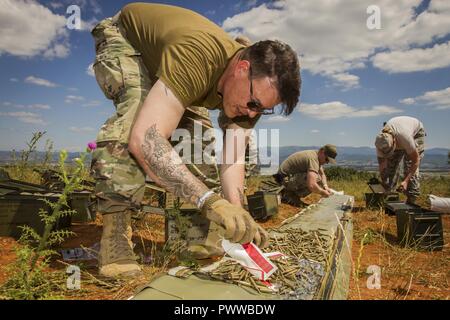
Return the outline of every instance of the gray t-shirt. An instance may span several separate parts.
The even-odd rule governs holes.
[[[423,124],[417,119],[412,117],[406,116],[402,116],[398,117],[391,118],[384,126],[391,129],[396,140],[396,150],[404,150],[408,154],[413,153],[416,149],[414,138],[421,128],[423,130]]]

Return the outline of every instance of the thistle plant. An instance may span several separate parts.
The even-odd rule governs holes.
[[[40,140],[46,133],[45,131],[43,132],[37,132],[33,133],[33,137],[26,143],[27,149],[20,152],[19,157],[17,151],[12,149],[11,156],[11,162],[12,166],[8,170],[9,175],[10,173],[11,178],[34,183],[40,183],[41,179],[40,175],[34,172],[32,166],[30,166],[30,162],[31,156],[36,151],[37,145]],[[48,148],[53,147],[47,142],[46,146],[48,150]]]
[[[54,230],[55,226],[60,218],[72,215],[75,211],[70,209],[68,203],[71,193],[82,187],[82,176],[84,169],[84,161],[87,153],[82,153],[80,158],[75,159],[75,171],[69,176],[65,164],[67,157],[67,151],[64,150],[59,153],[59,166],[60,172],[59,177],[65,186],[57,201],[53,202],[46,199],[42,199],[47,205],[50,210],[40,209],[39,215],[44,224],[44,230],[42,235],[37,232],[29,226],[21,226],[22,232],[19,242],[21,246],[16,248],[17,259],[10,268],[13,273],[8,282],[0,289],[0,293],[10,298],[31,300],[38,299],[48,299],[53,291],[54,282],[50,280],[50,275],[43,271],[48,267],[51,256],[58,254],[52,247],[63,242],[68,237],[75,234],[68,230]]]
[[[42,132],[37,132],[33,133],[33,137],[31,138],[30,142],[27,142],[28,149],[23,151],[21,155],[21,165],[25,167],[28,163],[30,155],[36,150],[37,144],[40,139],[45,135],[46,131]]]

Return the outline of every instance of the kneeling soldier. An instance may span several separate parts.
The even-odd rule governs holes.
[[[282,202],[297,206],[301,206],[302,202],[299,198],[304,197],[314,192],[326,197],[331,195],[330,189],[328,188],[326,176],[322,166],[327,163],[336,163],[335,159],[337,155],[336,146],[328,144],[317,150],[308,150],[297,152],[289,156],[281,165],[278,172],[274,177],[280,185],[285,187],[282,192]]]

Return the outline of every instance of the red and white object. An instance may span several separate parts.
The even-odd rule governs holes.
[[[273,264],[269,259],[257,246],[252,243],[242,244],[236,243],[232,243],[224,239],[222,242],[222,246],[225,252],[232,258],[239,263],[256,278],[262,281],[266,281],[277,269],[276,265]]]

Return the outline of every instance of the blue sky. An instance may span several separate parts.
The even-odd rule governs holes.
[[[188,1],[155,1],[185,7],[196,11],[208,17],[233,35],[241,33],[255,41],[265,39],[280,39],[288,43],[299,53],[303,79],[301,103],[289,118],[274,116],[263,118],[256,128],[280,129],[280,145],[317,145],[332,143],[342,146],[373,146],[374,138],[383,122],[394,116],[405,115],[417,117],[424,123],[427,133],[427,147],[450,147],[450,1],[390,0],[345,0],[331,2],[324,0],[267,2],[261,1],[212,1],[192,0]],[[93,43],[89,30],[97,21],[113,15],[129,1],[84,0],[46,1],[0,0],[0,150],[22,149],[35,131],[47,131],[46,137],[54,142],[56,149],[65,148],[71,151],[83,150],[88,141],[93,141],[99,128],[114,111],[112,103],[103,96],[88,68],[95,58]],[[80,5],[83,30],[70,30],[65,27],[67,7],[72,4]],[[365,11],[371,4],[379,7],[381,28],[372,30],[367,27],[367,19],[374,15]],[[212,112],[212,119],[216,119],[218,113]]]

